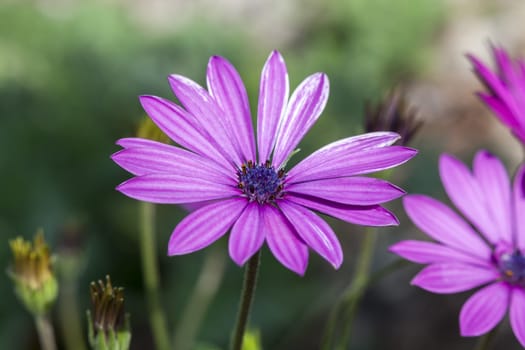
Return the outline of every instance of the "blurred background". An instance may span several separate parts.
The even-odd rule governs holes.
[[[78,299],[82,318],[89,305],[89,282],[110,274],[115,285],[125,287],[127,311],[131,313],[133,334],[132,349],[153,349],[142,282],[138,227],[138,203],[113,189],[130,176],[110,160],[117,139],[133,135],[144,114],[136,97],[144,93],[173,98],[165,77],[176,72],[204,84],[207,60],[212,55],[224,55],[236,66],[246,85],[255,112],[260,70],[270,51],[278,48],[286,59],[292,88],[311,72],[326,71],[331,81],[331,95],[324,114],[302,142],[298,160],[330,141],[363,132],[364,101],[379,102],[393,86],[404,87],[408,100],[425,124],[411,145],[421,150],[417,158],[394,172],[392,181],[409,191],[428,194],[446,201],[436,170],[439,153],[450,152],[469,163],[477,149],[486,148],[503,158],[512,173],[522,157],[518,144],[472,93],[481,89],[464,55],[473,52],[493,67],[489,43],[501,44],[515,56],[525,56],[523,25],[525,2],[506,0],[396,0],[327,0],[253,1],[231,0],[114,0],[110,1],[36,0],[2,0],[0,7],[0,231],[0,267],[7,267],[11,257],[7,241],[19,234],[29,239],[40,226],[57,255],[57,265],[69,287],[63,289],[52,317],[56,324],[75,316],[60,307],[66,292]],[[350,280],[363,228],[330,220],[344,247],[345,262],[338,272],[313,253],[305,277],[298,277],[278,264],[265,247],[251,324],[261,332],[264,349],[317,349],[330,307]],[[411,266],[395,272],[367,290],[352,333],[351,349],[472,349],[477,339],[460,338],[458,327],[459,309],[470,293],[449,296],[433,295],[408,284],[420,267]],[[227,255],[226,238],[205,250],[186,256],[166,257],[167,243],[172,229],[186,213],[176,206],[158,206],[157,248],[160,256],[162,299],[171,331],[178,323],[206,255],[212,248]],[[243,270],[227,258],[225,275],[198,334],[200,345],[225,349],[235,317]],[[38,349],[38,342],[31,317],[16,300],[8,276],[0,272],[0,349]],[[400,227],[381,229],[373,266],[379,269],[395,259],[386,247],[404,238],[424,238],[405,217],[399,202],[389,205],[402,221]],[[494,349],[519,349],[507,323],[500,329]],[[63,348],[64,339],[59,330],[57,337]]]

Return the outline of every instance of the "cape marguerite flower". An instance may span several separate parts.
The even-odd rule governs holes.
[[[235,68],[224,58],[215,56],[210,59],[207,74],[207,90],[182,75],[171,75],[168,82],[183,107],[162,98],[153,96],[140,96],[141,104],[151,119],[179,146],[173,146],[139,138],[125,138],[116,142],[125,149],[112,155],[113,161],[136,176],[116,187],[119,191],[132,198],[155,203],[184,204],[199,203],[198,207],[175,227],[168,245],[168,255],[188,254],[208,246],[230,230],[229,251],[231,258],[239,265],[243,264],[266,243],[273,254],[283,265],[299,274],[304,274],[307,265],[309,246],[338,269],[343,259],[342,247],[332,229],[316,212],[320,212],[356,224],[377,226],[398,224],[395,216],[379,205],[405,194],[401,189],[381,179],[364,177],[360,175],[393,167],[405,162],[416,154],[414,149],[392,145],[400,136],[390,132],[377,132],[344,139],[325,146],[288,170],[284,166],[301,139],[317,120],[325,106],[329,91],[328,77],[321,72],[308,76],[290,96],[287,70],[280,52],[274,51],[270,55],[262,71],[257,120],[257,139],[254,134],[246,90]]]
[[[460,313],[460,331],[463,336],[479,336],[492,330],[502,319],[509,308],[511,326],[521,345],[525,345],[525,165],[521,166],[515,177],[513,187],[502,163],[486,151],[480,151],[475,158],[472,172],[462,163],[448,154],[440,157],[440,175],[448,196],[461,213],[472,223],[473,227],[446,205],[432,198],[422,195],[411,195],[404,197],[404,206],[409,217],[420,229],[439,243],[419,241],[404,241],[392,246],[390,250],[411,261],[428,265],[412,280],[412,284],[435,293],[456,293],[483,286],[466,301]]]

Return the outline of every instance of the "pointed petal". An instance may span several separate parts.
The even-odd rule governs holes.
[[[292,95],[288,104],[283,118],[278,129],[273,157],[273,163],[276,168],[280,168],[290,154],[295,148],[306,133],[314,124],[324,109],[329,95],[329,84],[327,76],[322,73],[316,73],[305,79],[296,89]]]
[[[262,215],[264,219],[264,230],[267,243],[270,250],[279,262],[289,269],[302,276],[305,272],[308,262],[308,247],[299,237],[293,226],[290,223],[278,209],[272,206],[264,206]]]
[[[456,262],[485,266],[489,266],[487,262],[478,258],[456,250],[450,247],[440,244],[423,241],[405,240],[390,246],[389,251],[394,253],[410,261],[422,264]]]
[[[298,234],[306,244],[328,261],[338,270],[343,260],[343,253],[339,242],[333,231],[325,221],[309,210],[301,206],[286,200],[280,200],[279,205],[282,212],[294,227]]]
[[[303,206],[320,212],[350,223],[368,226],[386,226],[397,225],[400,223],[395,216],[388,210],[378,205],[366,206],[361,206],[349,205],[328,201],[318,198],[293,194],[289,194],[285,197],[290,201]]]
[[[154,96],[141,96],[139,99],[145,111],[160,129],[175,142],[188,149],[211,159],[217,158],[224,159],[223,157],[210,142],[204,131],[194,117],[175,104],[167,100]]]
[[[439,166],[440,176],[444,187],[448,196],[454,204],[476,227],[491,243],[496,243],[499,238],[495,224],[489,217],[486,207],[485,197],[477,181],[466,166],[455,157],[445,154],[440,157]]]
[[[166,173],[184,175],[190,177],[194,176],[204,179],[211,179],[220,183],[236,186],[235,171],[229,171],[208,159],[196,154],[180,148],[152,141],[147,146],[127,148],[115,153],[110,157],[121,167],[135,175],[139,176],[154,173]]]
[[[239,190],[233,186],[221,184],[216,181],[210,181],[194,177],[194,178],[185,176],[160,173],[158,174],[150,174],[133,178],[126,181],[119,185],[116,189],[129,197],[140,200],[154,203],[177,204],[197,202],[236,196],[240,195]]]
[[[491,267],[484,267],[458,263],[436,263],[427,266],[417,274],[410,283],[431,292],[442,294],[447,294],[465,291],[496,280],[499,276],[498,271]]]
[[[300,183],[286,184],[286,191],[289,192],[312,196],[339,203],[354,205],[373,205],[383,203],[398,198],[406,192],[382,179],[362,177],[346,177],[344,178],[338,178],[326,179],[304,182]]]
[[[493,222],[500,239],[508,243],[513,243],[511,217],[512,213],[511,204],[511,190],[509,177],[502,162],[487,151],[481,151],[476,154],[474,161],[474,173],[477,181],[485,196],[486,212],[486,216]]]
[[[261,77],[259,97],[257,125],[257,138],[259,157],[259,162],[264,162],[269,159],[275,140],[279,123],[283,116],[285,109],[289,93],[289,83],[287,70],[285,62],[283,58],[278,51],[273,51],[268,58],[262,71]]]
[[[519,124],[515,117],[512,113],[508,107],[500,98],[484,93],[477,93],[478,97],[499,117],[500,121],[508,127],[512,129],[513,128],[519,127]]]
[[[226,117],[224,115],[229,111],[223,111],[205,89],[193,81],[185,77],[178,75],[170,75],[168,79],[171,87],[174,93],[188,112],[193,115],[200,126],[206,133],[207,137],[211,140],[213,145],[218,148],[227,159],[232,160],[238,165],[244,163],[240,156],[241,152],[236,143],[234,143],[232,134],[227,122],[225,122]]]
[[[490,259],[491,253],[490,249],[467,223],[446,205],[430,197],[422,195],[410,195],[403,198],[403,202],[406,212],[415,225],[429,236],[460,251],[476,256],[487,261]]]
[[[518,340],[523,347],[525,347],[525,291],[521,288],[514,288],[512,291],[511,301],[510,308],[510,322],[515,335]]]
[[[295,182],[302,182],[326,178],[344,177],[374,172],[388,169],[406,162],[418,153],[415,149],[399,146],[392,146],[381,148],[373,148],[355,152],[335,152],[332,154],[326,153],[314,161],[311,167],[308,167],[309,157],[298,164],[288,172],[287,179],[290,183]]]
[[[234,224],[231,231],[229,239],[229,252],[231,259],[240,266],[244,265],[261,247],[265,239],[261,214],[261,207],[257,202],[253,202],[248,204],[241,215]]]
[[[180,255],[190,253],[201,249],[211,244],[224,235],[229,229],[247,205],[247,201],[243,198],[233,198],[222,201],[216,202],[196,210],[183,219],[175,228],[170,238],[168,246],[168,255]]]
[[[509,297],[510,291],[507,285],[503,283],[494,283],[478,291],[469,298],[462,307],[460,314],[460,331],[462,336],[479,336],[492,330],[502,319],[506,312],[509,302]]]
[[[210,93],[215,99],[224,112],[224,120],[229,130],[231,130],[237,144],[245,161],[250,160],[255,161],[255,143],[249,103],[246,89],[237,71],[229,61],[219,56],[213,56],[209,62],[207,76],[208,89]]]
[[[522,164],[518,170],[514,178],[513,191],[513,200],[515,225],[514,229],[516,233],[514,239],[518,247],[525,253],[525,164]]]

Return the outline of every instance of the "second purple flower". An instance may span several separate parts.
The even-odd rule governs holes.
[[[168,255],[179,255],[194,252],[211,244],[231,229],[229,240],[229,254],[237,264],[242,265],[266,243],[278,261],[294,272],[304,275],[308,260],[308,248],[312,249],[338,269],[343,259],[342,247],[332,229],[316,212],[323,213],[351,223],[374,226],[396,225],[397,217],[379,205],[404,195],[402,190],[386,181],[361,175],[394,167],[407,161],[417,153],[414,149],[392,145],[400,136],[390,132],[376,132],[339,140],[316,151],[288,171],[284,166],[302,138],[318,119],[326,104],[329,92],[328,77],[320,72],[306,78],[289,97],[289,86],[286,65],[279,52],[273,51],[262,70],[257,117],[257,137],[255,137],[246,89],[237,71],[225,58],[215,56],[210,59],[207,74],[207,90],[191,80],[179,75],[171,75],[168,82],[183,107],[157,96],[140,96],[141,104],[151,118],[178,146],[172,146],[141,138],[125,138],[116,142],[124,149],[111,156],[115,162],[135,176],[117,187],[119,191],[132,198],[153,203],[183,204],[198,203],[199,207],[180,222],[173,231],[168,246]]]

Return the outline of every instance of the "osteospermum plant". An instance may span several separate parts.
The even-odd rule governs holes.
[[[423,195],[407,195],[403,201],[406,212],[415,225],[437,242],[409,240],[392,245],[391,251],[411,261],[428,265],[412,279],[412,284],[434,293],[447,294],[479,288],[463,305],[459,317],[460,331],[463,336],[478,336],[493,330],[509,310],[510,324],[520,344],[525,348],[525,165],[520,166],[512,184],[501,161],[487,151],[479,151],[475,157],[472,171],[451,155],[443,155],[440,159],[440,176],[449,198],[465,218],[469,220],[472,226],[447,205],[433,198]]]
[[[302,138],[320,116],[328,100],[329,84],[326,74],[316,73],[306,78],[289,97],[289,86],[286,65],[279,52],[273,51],[262,70],[257,117],[257,137],[254,132],[246,90],[238,73],[226,59],[216,56],[210,59],[207,72],[207,89],[180,75],[169,75],[170,85],[181,106],[157,96],[140,96],[140,102],[149,116],[177,145],[173,146],[141,138],[124,138],[116,143],[125,149],[114,154],[111,159],[135,176],[116,188],[125,195],[143,201],[171,204],[195,204],[199,207],[178,224],[172,234],[168,246],[168,255],[187,254],[208,246],[230,230],[229,251],[231,258],[241,266],[266,243],[277,260],[295,273],[304,274],[308,260],[309,247],[337,268],[341,265],[343,254],[339,241],[333,231],[316,211],[356,224],[378,226],[398,224],[395,216],[380,205],[405,194],[401,189],[384,180],[361,175],[394,167],[407,161],[417,153],[414,149],[391,145],[400,137],[394,132],[376,132],[339,140],[320,149],[288,170],[285,165]]]

